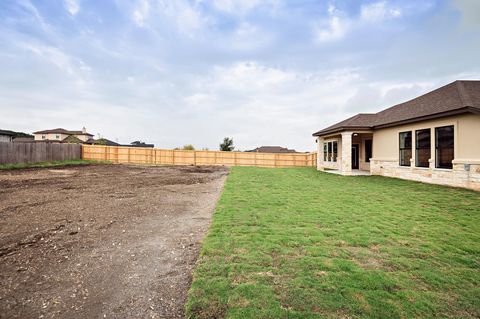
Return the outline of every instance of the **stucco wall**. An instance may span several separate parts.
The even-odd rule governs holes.
[[[480,115],[471,114],[463,115],[405,125],[389,128],[375,130],[373,136],[373,159],[371,165],[371,174],[387,176],[432,183],[463,187],[480,190]],[[415,167],[415,161],[411,160],[411,166],[403,167],[399,166],[399,132],[412,131],[412,159],[415,159],[415,130],[422,129],[431,128],[431,153],[430,166],[426,168]],[[435,168],[435,145],[434,141],[435,127],[447,126],[454,125],[454,160],[452,169],[441,169]]]
[[[415,130],[431,128],[432,138],[434,137],[434,128],[444,126],[453,125],[455,129],[455,159],[480,160],[480,115],[470,114],[464,115],[404,125],[382,129],[378,129],[374,131],[373,152],[373,158],[378,159],[398,160],[399,156],[399,132],[412,131],[413,135]],[[432,156],[434,156],[434,144],[432,139]],[[413,143],[415,137],[412,135]],[[413,158],[415,149],[413,152]]]

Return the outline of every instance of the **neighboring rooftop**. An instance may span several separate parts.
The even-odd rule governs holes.
[[[58,134],[77,135],[85,135],[94,136],[94,135],[87,132],[86,133],[85,127],[83,130],[77,131],[68,130],[61,128],[54,128],[56,129],[44,130],[35,132],[32,134]]]
[[[348,130],[357,129],[370,129],[386,127],[435,118],[464,113],[480,113],[480,81],[468,81],[458,80],[435,90],[403,103],[398,104],[380,112],[372,114],[359,114],[314,133],[313,136],[321,136]]]
[[[286,147],[274,146],[260,146],[262,147],[258,147],[252,150],[248,150],[245,152],[250,152],[269,153],[296,153],[296,151],[292,149],[284,148]]]
[[[13,136],[15,135],[15,132],[7,130],[1,130],[0,128],[0,135]]]

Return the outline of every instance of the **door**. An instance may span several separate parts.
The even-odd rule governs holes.
[[[351,155],[352,163],[352,169],[359,169],[359,144],[352,144],[352,157]]]

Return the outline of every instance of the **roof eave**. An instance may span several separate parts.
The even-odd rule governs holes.
[[[429,115],[422,116],[394,122],[377,125],[373,126],[373,129],[378,129],[391,127],[406,124],[418,122],[450,116],[468,113],[480,114],[480,109],[475,107],[467,106],[458,109]]]
[[[344,131],[357,130],[370,130],[374,129],[370,126],[341,126],[343,127],[334,128],[334,129],[318,131],[318,132],[312,134],[312,136],[320,137],[323,136],[329,135],[335,133],[339,133]]]

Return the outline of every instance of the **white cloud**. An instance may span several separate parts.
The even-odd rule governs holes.
[[[134,21],[139,27],[143,27],[149,15],[150,9],[150,5],[149,0],[140,0],[137,4],[137,5],[134,9],[133,14],[132,12],[132,17]]]
[[[80,6],[77,0],[64,0],[64,6],[67,11],[73,16],[74,16],[79,12],[80,8]]]
[[[316,25],[316,37],[317,41],[322,43],[327,42],[334,41],[343,38],[349,29],[351,22],[346,18],[344,18],[344,15],[331,4],[328,9],[328,18],[326,21],[322,21]]]
[[[386,19],[400,17],[402,13],[401,9],[397,8],[389,7],[386,1],[379,1],[381,2],[369,3],[371,4],[362,5],[360,17],[362,21],[369,22],[376,22],[381,21]]]
[[[260,6],[267,6],[275,8],[279,4],[278,0],[213,0],[212,5],[218,10],[226,12],[232,14],[242,15]]]

